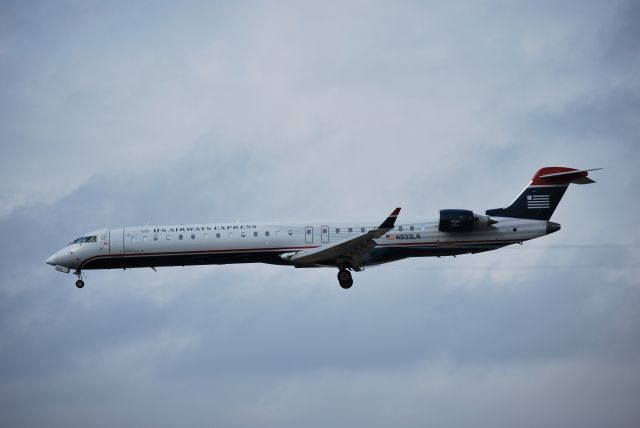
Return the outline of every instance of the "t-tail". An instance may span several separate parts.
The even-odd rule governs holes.
[[[595,182],[588,177],[588,172],[601,169],[601,168],[582,170],[564,167],[545,167],[538,170],[534,175],[529,184],[509,207],[486,210],[488,216],[517,218],[537,220],[549,220],[559,203],[569,184],[589,184]]]

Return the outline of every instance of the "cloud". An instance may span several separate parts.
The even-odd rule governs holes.
[[[76,3],[4,6],[0,18],[0,139],[0,233],[5,243],[0,251],[0,404],[3,425],[95,426],[120,424],[157,425],[381,425],[602,426],[636,426],[639,416],[632,398],[638,396],[638,256],[636,148],[638,103],[632,3],[575,2],[503,5],[489,1],[476,4],[387,4],[383,2],[244,4]],[[90,272],[86,288],[76,291],[72,277],[53,272],[43,259],[65,243],[96,227],[167,223],[250,220],[351,219],[382,220],[392,207],[403,205],[403,218],[434,219],[441,208],[487,209],[507,205],[539,166],[607,167],[594,174],[597,185],[571,187],[553,218],[564,226],[559,233],[499,251],[450,259],[411,259],[360,272],[348,294],[337,286],[334,270],[247,265]]]

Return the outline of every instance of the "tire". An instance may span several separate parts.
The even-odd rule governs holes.
[[[343,269],[339,271],[337,276],[339,281],[341,282],[348,281],[350,278],[351,280],[351,273],[347,270],[345,269]]]
[[[344,290],[351,288],[351,287],[353,284],[353,280],[347,280],[349,281],[341,282],[340,281],[340,285]]]
[[[351,273],[345,269],[341,269],[338,273],[337,277],[340,285],[343,289],[348,289],[353,285],[353,281]]]

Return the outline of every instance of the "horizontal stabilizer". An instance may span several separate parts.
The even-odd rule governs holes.
[[[581,185],[586,184],[590,184],[595,183],[595,181],[587,177],[581,177],[571,181],[572,184],[577,184]]]
[[[594,183],[596,181],[587,178],[589,171],[595,171],[603,168],[593,168],[595,169],[577,170],[571,170],[538,175],[533,179],[543,183],[552,183],[556,184],[561,183],[588,184]]]

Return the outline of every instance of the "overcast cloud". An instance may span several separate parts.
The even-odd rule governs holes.
[[[640,228],[638,224],[640,105],[640,2],[565,1],[505,2],[488,0],[476,2],[45,2],[0,2],[0,315],[0,425],[64,427],[161,426],[275,426],[635,427],[640,426]],[[382,220],[394,206],[402,206],[404,218],[435,219],[440,208],[469,208],[480,212],[509,203],[537,168],[554,165],[604,169],[593,174],[597,184],[571,187],[554,215],[562,231],[520,246],[474,256],[407,260],[357,273],[352,290],[340,290],[333,271],[255,265],[88,272],[87,287],[76,290],[73,277],[54,272],[43,260],[70,240],[96,227],[168,223],[326,219]]]

